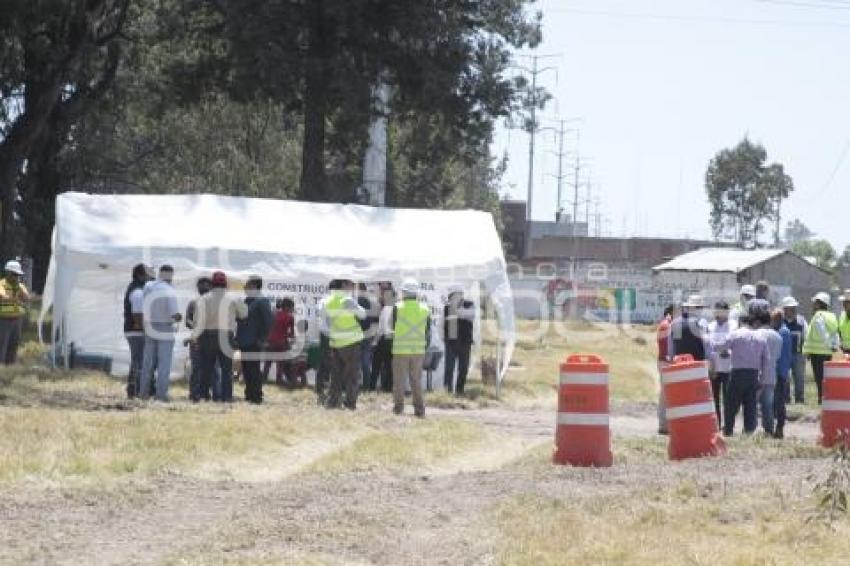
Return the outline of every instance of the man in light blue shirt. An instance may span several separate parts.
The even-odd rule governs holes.
[[[175,337],[175,324],[183,319],[178,307],[176,294],[172,286],[174,271],[170,265],[164,265],[160,268],[157,280],[147,283],[144,288],[144,311],[145,343],[142,370],[139,388],[139,398],[144,400],[149,398],[154,369],[157,373],[155,388],[156,400],[167,401]]]

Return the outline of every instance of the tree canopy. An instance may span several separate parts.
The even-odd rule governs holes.
[[[378,82],[390,86],[387,204],[428,207],[474,207],[498,211],[497,195],[504,163],[493,158],[489,150],[495,121],[518,113],[527,103],[529,84],[512,69],[513,50],[539,44],[541,15],[528,9],[534,0],[314,0],[306,3],[287,0],[86,0],[15,0],[6,4],[0,27],[0,192],[3,214],[2,255],[28,253],[36,257],[36,279],[42,278],[49,256],[55,194],[72,188],[94,192],[210,192],[238,195],[352,202],[358,198],[368,125],[377,113],[372,94]]]
[[[767,154],[764,147],[745,138],[733,148],[721,150],[710,162],[706,173],[705,188],[711,208],[710,224],[715,237],[719,239],[728,239],[746,247],[758,246],[767,221],[773,220],[778,224],[782,200],[788,197],[794,189],[793,180],[786,174],[782,165],[777,163],[767,164]],[[777,230],[775,241],[780,237]]]

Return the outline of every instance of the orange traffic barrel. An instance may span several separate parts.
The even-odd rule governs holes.
[[[599,356],[592,354],[572,354],[560,367],[560,379],[555,451],[552,460],[557,464],[569,464],[575,466],[609,467],[613,464],[613,456],[611,450],[609,412],[608,366]]]
[[[691,355],[683,355],[674,357],[673,362],[662,367],[662,379],[666,404],[666,415],[669,434],[668,455],[671,460],[709,456],[717,456],[726,453],[725,444],[718,432],[718,425],[708,372],[708,364],[703,361],[695,361]]]
[[[850,443],[850,361],[825,362],[824,369],[823,396],[821,422],[821,445],[825,447],[832,447],[844,436],[846,442]]]

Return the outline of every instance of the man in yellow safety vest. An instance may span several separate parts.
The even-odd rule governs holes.
[[[839,298],[842,304],[843,310],[840,316],[838,324],[838,330],[840,338],[840,348],[845,355],[850,355],[850,289],[845,289],[844,294]]]
[[[807,333],[803,347],[803,353],[809,357],[812,367],[817,388],[818,398],[818,404],[822,404],[822,389],[824,370],[824,363],[832,358],[833,353],[838,349],[839,342],[838,335],[838,321],[835,315],[829,310],[831,300],[829,294],[825,292],[819,292],[812,299],[814,313],[808,326]]]
[[[16,363],[18,346],[20,342],[23,320],[26,314],[26,306],[29,299],[29,292],[21,281],[23,271],[20,263],[15,260],[10,260],[5,264],[4,275],[0,280],[0,363],[10,365]]]
[[[412,279],[406,279],[401,286],[402,299],[390,310],[392,320],[384,323],[385,328],[391,329],[393,338],[392,353],[394,414],[403,414],[405,391],[408,381],[413,395],[414,414],[418,417],[424,417],[425,409],[422,391],[422,375],[423,361],[429,343],[431,322],[429,306],[419,301],[419,283]]]
[[[360,375],[360,364],[361,346],[364,336],[360,323],[369,314],[358,303],[354,296],[355,284],[350,280],[341,280],[330,292],[322,306],[325,327],[329,338],[331,365],[331,379],[330,388],[326,404],[326,408],[339,408],[343,389],[345,393],[345,407],[351,410],[356,409],[356,405]]]

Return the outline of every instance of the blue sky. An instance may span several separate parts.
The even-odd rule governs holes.
[[[718,150],[735,144],[745,135],[765,146],[770,161],[781,161],[797,186],[794,194],[783,206],[783,222],[796,216],[840,251],[850,240],[850,190],[850,89],[850,0],[538,0],[537,5],[544,15],[544,39],[538,54],[562,53],[562,57],[540,63],[559,67],[557,81],[553,72],[539,78],[555,96],[543,116],[582,117],[579,152],[591,160],[591,174],[612,234],[709,237],[708,208],[703,189],[706,164]],[[528,173],[528,136],[523,131],[500,129],[492,146],[497,155],[507,152],[510,164],[504,181],[507,193],[525,199]],[[553,219],[556,197],[554,138],[549,132],[540,134],[535,171],[534,218]],[[575,149],[576,139],[572,136],[569,149]]]

